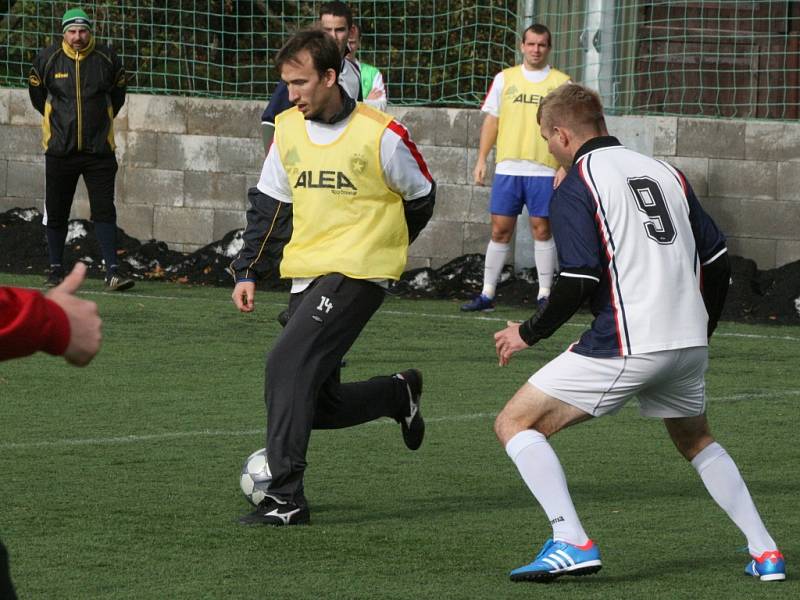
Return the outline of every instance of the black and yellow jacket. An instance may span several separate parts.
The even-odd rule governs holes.
[[[93,36],[86,49],[76,52],[63,41],[42,50],[35,59],[29,77],[29,93],[33,105],[43,116],[42,124],[43,132],[42,142],[46,154],[54,156],[65,156],[78,152],[83,152],[101,155],[113,154],[115,148],[113,126],[113,119],[124,105],[126,90],[126,75],[120,59],[110,48],[96,44]]]

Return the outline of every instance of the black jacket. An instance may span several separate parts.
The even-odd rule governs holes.
[[[108,47],[96,44],[93,37],[86,49],[77,53],[63,41],[42,50],[35,59],[29,77],[29,93],[33,105],[43,116],[43,144],[46,155],[65,156],[78,152],[85,152],[100,155],[114,154],[113,118],[124,105],[126,90],[126,76],[124,68],[118,56]]]

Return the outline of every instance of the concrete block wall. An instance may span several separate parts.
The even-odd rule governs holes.
[[[117,178],[117,205],[120,226],[129,234],[144,240],[154,238],[168,243],[172,249],[192,251],[245,224],[246,190],[257,183],[263,159],[259,122],[264,103],[131,94],[115,123],[120,169]],[[759,121],[734,121],[671,117],[609,117],[609,130],[632,149],[667,160],[685,172],[709,213],[717,220],[728,236],[733,253],[754,259],[763,270],[800,259],[800,124]],[[487,210],[490,188],[471,185],[482,116],[478,110],[413,107],[390,107],[389,112],[406,125],[440,187],[434,219],[411,248],[409,267],[438,266],[466,253],[484,252],[490,230]],[[42,206],[44,189],[43,157],[40,142],[40,116],[31,108],[26,90],[0,89],[0,211],[15,207]],[[73,208],[73,218],[88,218],[89,210],[85,187],[80,183]],[[491,181],[494,165],[490,165],[486,181]]]

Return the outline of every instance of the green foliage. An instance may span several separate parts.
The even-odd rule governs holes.
[[[396,423],[386,420],[346,430],[313,432],[305,486],[312,508],[312,525],[294,529],[242,528],[234,520],[248,509],[238,489],[238,472],[246,455],[263,444],[264,409],[262,395],[264,353],[280,330],[275,318],[285,304],[286,295],[258,292],[254,314],[237,314],[226,290],[141,282],[130,294],[105,294],[99,281],[89,281],[84,296],[97,301],[104,319],[104,348],[88,369],[70,368],[60,359],[42,355],[0,364],[0,535],[10,550],[13,575],[21,598],[141,599],[148,598],[394,599],[554,598],[773,598],[777,587],[744,578],[740,572],[748,559],[739,533],[708,497],[693,469],[677,455],[659,422],[640,418],[635,408],[561,432],[551,442],[562,459],[582,521],[603,551],[604,570],[592,577],[560,580],[548,586],[509,583],[506,572],[530,559],[549,533],[547,522],[492,433],[492,417],[532,372],[574,339],[589,320],[581,315],[533,349],[520,353],[506,369],[497,367],[491,335],[509,319],[528,316],[503,306],[491,317],[459,314],[457,303],[388,299],[349,353],[342,375],[346,382],[417,365],[425,372],[424,412],[428,422],[426,442],[417,453],[406,451]],[[800,456],[796,438],[800,331],[790,327],[757,327],[723,323],[713,341],[708,387],[713,432],[738,463],[765,520],[789,560],[800,553],[800,519],[796,509]],[[39,285],[42,277],[0,275],[0,285]],[[782,597],[798,597],[798,578],[778,586]]]
[[[157,2],[153,0],[138,0],[134,3],[96,2],[88,8],[94,20],[97,38],[115,48],[127,66],[131,89],[138,92],[222,96],[233,98],[264,98],[278,79],[271,66],[272,57],[291,32],[314,23],[320,2],[258,1]],[[446,3],[382,1],[372,2],[352,2],[363,29],[363,58],[382,69],[389,86],[389,94],[394,103],[477,104],[481,99],[493,74],[514,60],[516,14],[503,3],[453,0]],[[60,40],[60,19],[68,3],[46,0],[11,2],[5,27],[0,28],[0,84],[18,87],[25,85],[30,63],[40,48]]]

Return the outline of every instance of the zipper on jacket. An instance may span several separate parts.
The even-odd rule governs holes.
[[[82,117],[81,94],[80,71],[80,52],[76,52],[75,64],[76,74],[76,99],[77,121],[77,150],[82,151]]]

